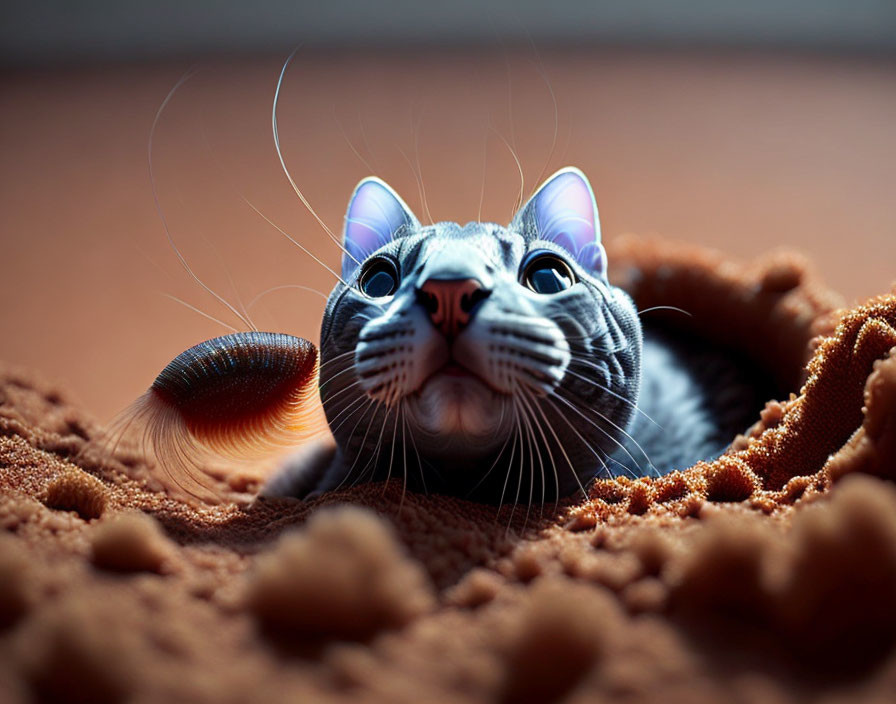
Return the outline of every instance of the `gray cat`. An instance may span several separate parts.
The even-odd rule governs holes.
[[[399,478],[411,489],[491,501],[541,501],[569,495],[596,477],[658,475],[719,453],[729,431],[716,421],[708,393],[692,370],[686,349],[666,335],[644,334],[633,302],[625,292],[609,284],[596,203],[587,179],[578,169],[566,168],[549,177],[506,227],[488,223],[438,223],[424,228],[397,194],[379,179],[366,179],[355,189],[346,216],[342,278],[329,297],[322,325],[320,394],[336,447],[307,448],[266,487],[266,493],[307,496],[352,483]]]
[[[331,437],[306,443],[265,487],[264,494],[307,497],[355,483],[400,479],[409,490],[450,495],[491,502],[545,502],[583,490],[594,477],[655,476],[716,455],[756,410],[755,387],[732,357],[656,326],[645,328],[629,295],[609,283],[596,203],[589,182],[578,169],[566,168],[549,177],[506,227],[489,223],[438,223],[424,228],[392,188],[376,178],[363,179],[353,194],[346,214],[341,279],[328,298],[321,331],[319,391]],[[286,408],[313,406],[304,397],[297,405],[294,389],[306,387],[317,357],[310,343],[286,335],[252,332],[216,338],[184,352],[165,369],[131,414],[148,417],[148,434],[167,472],[192,456],[203,440],[219,449],[238,436],[240,447],[261,445],[270,429],[288,427],[275,416]]]

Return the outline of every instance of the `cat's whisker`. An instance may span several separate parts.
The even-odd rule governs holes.
[[[388,487],[392,472],[396,442],[398,422],[400,411],[400,403],[395,409],[392,439],[390,446],[390,450],[389,465],[386,479],[383,487],[383,491],[382,495],[384,495]]]
[[[372,148],[368,140],[364,124],[362,113],[359,111],[357,115],[358,128],[361,138],[361,142],[370,158],[373,163],[376,164],[377,160]],[[374,169],[373,173],[376,173],[380,171],[379,169]]]
[[[244,197],[241,196],[242,200],[256,213],[294,245],[320,265],[325,269],[344,285],[348,287],[348,283],[339,274],[303,245],[290,235],[270,218]]]
[[[374,475],[378,466],[384,433],[391,410],[388,403],[382,403],[385,413],[380,426],[380,431],[376,443],[374,451],[371,455],[371,458],[365,466],[363,471],[365,476],[369,467],[371,476]]]
[[[582,484],[573,464],[557,434],[542,408],[532,399],[543,420],[545,425],[553,437],[556,444],[566,460],[571,472],[583,495],[583,498],[587,498],[587,492]],[[557,487],[554,510],[556,511],[560,500],[559,491],[559,476],[551,454],[551,460],[554,467],[555,483]],[[549,448],[549,444],[545,438],[545,442]],[[546,400],[550,402],[549,396]],[[552,405],[556,411],[556,406]]]
[[[428,491],[425,479],[425,474],[421,457],[419,453],[413,433],[410,433],[410,440],[417,460],[420,477],[424,493],[424,495],[428,495]]]
[[[474,494],[477,489],[482,485],[497,465],[504,453],[513,435],[512,431],[507,436],[501,448],[489,468],[472,488],[467,492],[466,496],[468,497]],[[504,419],[507,407],[507,403],[502,403],[501,408],[501,415],[497,427],[503,428]]]
[[[651,475],[660,476],[660,473],[642,446],[624,429],[595,409],[584,407],[582,408],[595,414],[602,420],[608,423],[620,432],[626,438],[631,442],[644,457],[647,462],[647,472],[646,477]],[[624,449],[625,453],[640,470],[642,466],[633,458],[631,454],[619,441],[614,438],[614,442]]]
[[[658,305],[660,306],[655,306],[642,310],[638,312],[638,316],[640,316],[650,312],[661,310],[668,310],[681,313],[693,318],[693,314],[685,310],[678,307],[665,305]]]
[[[630,406],[637,412],[659,429],[664,430],[654,419],[645,412],[635,403],[595,380],[572,371],[570,368],[565,371],[578,379],[595,386],[604,392],[616,398]],[[596,365],[572,353],[571,357],[574,362],[588,366],[600,371],[602,370]]]
[[[601,464],[607,477],[611,477],[612,474],[604,458],[599,453],[597,449],[593,447],[591,443],[583,437],[562,411],[553,402],[549,396],[547,400],[561,419],[569,426],[571,430],[578,438],[585,448],[589,450]],[[574,467],[568,457],[567,457],[571,471],[577,476]],[[585,497],[587,497],[587,493],[585,493],[584,487],[580,487]],[[619,465],[629,471],[624,465]],[[566,456],[565,450],[563,450],[564,455]],[[606,459],[611,459],[608,455]],[[560,446],[562,451],[562,444]]]
[[[566,398],[557,393],[552,396],[559,400],[594,427],[599,430],[609,439],[619,447],[632,461],[636,467],[641,467],[625,446],[604,428],[599,425],[593,420],[585,415],[576,405]],[[603,420],[607,420],[602,414],[598,414]],[[619,427],[614,425],[617,429]],[[609,421],[613,425],[611,421]]]
[[[525,398],[521,395],[521,401],[527,410],[527,415],[525,422],[529,441],[528,442],[530,454],[530,473],[529,498],[526,515],[524,522],[524,529],[528,522],[529,517],[534,496],[534,467],[535,459],[538,459],[540,469],[542,498],[541,503],[542,509],[544,504],[544,493],[545,481],[544,464],[542,453],[537,451],[537,441],[533,427],[535,420],[532,410],[527,403]]]
[[[496,513],[496,521],[502,507],[507,486],[515,457],[517,444],[519,423],[519,417],[517,404],[515,399],[511,398],[513,406],[514,417],[513,415],[514,427],[510,430],[513,437],[513,443],[511,447],[511,455],[507,465],[507,470],[498,506],[498,513]]]
[[[190,68],[171,89],[159,107],[154,117],[151,127],[147,145],[147,160],[152,192],[155,208],[162,224],[169,244],[183,268],[197,284],[227,308],[239,320],[250,329],[254,329],[252,323],[245,317],[230,303],[200,279],[186,260],[174,241],[167,218],[161,205],[155,175],[153,157],[154,153],[153,146],[156,131],[162,115],[167,106],[179,88],[195,74],[195,68]]]
[[[492,130],[499,138],[508,149],[516,165],[520,179],[520,185],[518,198],[511,215],[511,220],[522,205],[524,197],[525,180],[522,166],[514,148],[498,130],[492,127]]]
[[[530,479],[530,491],[533,484],[534,474],[534,465],[533,450],[525,410],[521,404],[520,406],[522,410],[520,430],[521,434],[521,456],[520,469],[517,475],[517,488],[514,500],[514,509],[519,504],[520,494],[524,472],[525,460],[529,459]],[[528,507],[531,503],[531,498],[527,506],[526,521],[524,521],[523,530],[525,530],[525,526],[528,516]],[[528,447],[528,459],[523,451],[524,445]]]
[[[354,407],[356,411],[358,406],[367,400],[363,395],[350,400],[337,414],[329,423],[334,433],[349,419],[354,415],[354,411],[345,419],[337,424],[338,419],[353,407]]]
[[[320,364],[319,370],[322,370],[335,362],[350,356],[354,356],[355,350],[352,349],[345,352],[341,353],[330,359]]]
[[[377,170],[373,168],[369,162],[362,156],[349,137],[341,121],[338,116],[336,109],[336,105],[334,104],[332,109],[333,119],[339,128],[341,133],[352,152],[365,167],[368,171],[368,173],[373,174],[377,173]]]
[[[512,506],[507,528],[509,534],[516,509],[519,504],[519,493],[523,474],[526,460],[525,450],[524,421],[524,414],[520,405],[520,415],[519,432],[520,440],[519,469],[517,473],[518,482],[516,495]]]
[[[427,215],[428,210],[425,205],[425,192],[421,176],[417,172],[414,164],[408,155],[403,150],[399,148],[399,152],[405,160],[412,171],[416,180],[418,189],[418,196],[420,199],[423,209],[423,213],[430,225],[433,222],[431,216]]]
[[[425,214],[430,223],[435,222],[431,214],[428,204],[420,159],[419,138],[423,117],[422,109],[413,130],[414,141],[414,151],[416,167],[416,173],[418,174],[423,208]]]
[[[599,416],[603,420],[608,423],[620,432],[621,432],[623,436],[630,440],[645,458],[648,464],[648,470],[658,472],[654,464],[641,445],[623,428],[618,425],[601,413],[595,409],[588,409]]]
[[[234,333],[240,332],[238,329],[205,312],[189,303],[177,297],[167,293],[162,294],[171,300],[184,306],[190,310],[204,317],[209,320],[218,324]]]
[[[551,464],[555,481],[555,511],[556,506],[559,501],[559,476],[549,441],[545,435],[542,425],[533,414],[533,418],[541,436]],[[562,449],[562,445],[550,425],[544,412],[531,392],[524,392],[531,407],[538,411],[545,424],[549,429],[558,445]],[[545,503],[545,487],[546,483],[543,471],[542,473],[542,499],[541,501],[542,511]]]
[[[321,392],[329,388],[337,378],[344,374],[357,371],[355,365],[351,363],[347,363],[344,368],[332,374],[324,381],[320,385]],[[361,379],[357,379],[357,383],[360,383]],[[343,388],[339,391],[345,390]]]
[[[367,414],[376,403],[376,401],[371,399],[366,399],[366,397],[362,397],[362,400],[366,400],[368,402],[362,408],[361,413],[352,429],[353,430],[349,433],[347,445],[354,436],[357,429]],[[358,408],[350,414],[350,417],[355,415],[358,411]],[[348,419],[344,419],[341,425],[345,423]]]
[[[362,380],[356,380],[350,384],[335,391],[332,395],[327,397],[323,402],[325,406],[333,402],[337,398],[348,391],[358,386],[362,383]],[[349,366],[345,371],[352,371],[353,367]]]
[[[280,290],[289,289],[297,289],[316,294],[326,301],[328,298],[327,294],[314,288],[295,284],[284,284],[269,288],[257,294],[249,303],[246,307],[249,311],[257,304],[260,299],[269,294]]]
[[[382,403],[372,398],[370,403],[353,430],[351,435],[346,443],[346,447],[350,446],[351,439],[367,412],[372,409],[373,413],[368,423],[363,437],[361,441],[361,448],[365,447],[370,431],[377,416],[377,413]],[[357,452],[354,460],[349,468],[336,488],[336,491],[343,486],[352,476],[358,461],[361,457],[361,453]],[[356,486],[360,477],[353,479],[349,486]],[[367,464],[362,470],[362,475],[366,468]]]
[[[487,170],[488,144],[489,140],[488,141],[489,131],[486,129],[483,142],[483,162],[479,205],[477,213],[477,222],[482,223],[482,213],[485,194]]]
[[[406,437],[407,425],[403,400],[399,409],[402,425],[402,470],[403,474],[402,485],[402,490],[399,508],[399,515],[400,515],[404,504],[407,488],[407,458]]]
[[[294,191],[309,212],[343,253],[357,264],[361,264],[343,245],[313,208],[303,193],[298,187],[288,169],[283,156],[281,148],[277,115],[281,88],[288,66],[298,51],[297,47],[287,58],[283,65],[277,82],[272,105],[272,133],[276,151],[283,171]]]
[[[540,54],[530,36],[529,39],[530,45],[536,56],[536,70],[539,76],[544,82],[549,92],[553,107],[553,133],[550,150],[544,165],[535,182],[537,184],[541,183],[549,168],[556,149],[559,130],[559,109],[556,95]]]
[[[530,455],[530,472],[529,495],[529,504],[531,505],[534,495],[534,456],[536,447],[533,446],[534,437],[534,433],[532,429],[532,411],[528,404],[524,395],[525,391],[525,387],[517,387],[516,394],[518,394],[521,406],[526,413],[523,418],[524,426],[527,436],[527,442]],[[542,480],[542,491],[544,486],[544,473],[542,464],[541,470]]]
[[[252,331],[257,332],[259,331],[251,317],[248,310],[243,301],[235,282],[230,268],[226,263],[219,249],[207,236],[203,236],[207,246],[214,251],[226,275],[231,290],[235,297],[240,310],[243,315],[243,319],[247,321],[251,327]]]

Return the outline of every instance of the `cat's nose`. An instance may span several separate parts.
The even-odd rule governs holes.
[[[432,322],[447,338],[452,339],[468,325],[479,303],[491,293],[475,278],[464,279],[428,279],[417,291],[417,298],[428,313]]]

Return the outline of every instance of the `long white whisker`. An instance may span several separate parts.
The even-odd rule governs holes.
[[[523,389],[524,402],[529,406],[533,422],[538,430],[544,444],[545,449],[548,453],[553,469],[556,488],[555,497],[559,502],[559,478],[549,443],[540,424],[532,411],[533,408],[539,411],[543,419],[547,422],[543,412],[531,392]],[[544,507],[546,482],[543,465],[542,467],[542,496],[541,505]]]
[[[504,483],[498,506],[498,512],[500,512],[503,502],[514,458],[516,453],[519,425],[519,416],[516,402],[514,398],[513,401],[514,421],[517,427],[511,431],[513,438],[513,443],[511,447],[511,455],[509,461]]]
[[[655,420],[629,399],[611,390],[611,389],[595,380],[575,372],[567,368],[566,372],[579,379],[595,386],[604,392],[618,399],[631,406],[637,412],[658,428],[663,429]],[[589,366],[599,371],[603,371],[599,367],[572,353],[571,358],[577,363]]]
[[[423,468],[421,456],[420,456],[413,433],[410,434],[411,443],[417,460],[419,472],[423,489],[425,495],[428,495],[428,490],[425,479],[425,473]]]
[[[182,266],[192,279],[229,310],[244,324],[251,329],[254,327],[236,308],[202,281],[189,265],[174,241],[168,222],[161,205],[154,173],[153,154],[153,145],[156,131],[163,112],[179,88],[196,73],[192,67],[187,71],[171,89],[156,112],[150,131],[147,147],[148,167],[154,204],[158,215],[162,223],[168,242]]]
[[[557,414],[570,428],[583,444],[600,462],[605,472],[609,477],[613,476],[606,462],[597,451],[578,431],[575,427],[552,401],[549,396],[546,400],[554,409]],[[573,473],[578,477],[573,466],[561,445],[559,445],[568,462]],[[631,473],[631,470],[624,465],[619,465]]]
[[[474,486],[467,493],[467,497],[471,496],[488,477],[497,465],[504,453],[508,444],[513,436],[513,432],[507,435],[501,448],[489,468]],[[497,427],[502,428],[507,404],[502,402],[500,419]]]
[[[339,354],[332,358],[326,361],[319,365],[319,370],[322,370],[335,362],[345,358],[346,357],[355,355],[355,350],[351,349]]]
[[[258,329],[244,304],[238,288],[234,280],[230,269],[223,257],[219,248],[211,240],[204,236],[203,238],[208,246],[214,251],[224,271],[231,289],[235,297],[240,310],[243,315],[243,319],[248,322],[252,330],[257,333]]]
[[[492,131],[498,136],[510,152],[511,155],[517,167],[520,178],[520,186],[517,204],[515,205],[511,220],[522,205],[524,197],[525,180],[521,163],[514,149],[502,134],[492,127]]]
[[[399,412],[402,424],[402,466],[403,476],[402,487],[402,491],[399,508],[399,514],[401,513],[407,490],[407,458],[406,437],[407,425],[404,404],[404,399],[399,404]]]
[[[629,439],[641,453],[647,461],[649,469],[655,472],[657,476],[660,476],[659,472],[646,452],[643,448],[631,434],[608,418],[602,413],[592,408],[586,408],[596,415],[622,433],[622,435]]]
[[[540,452],[537,452],[537,443],[532,425],[534,418],[530,418],[531,414],[531,410],[526,402],[525,398],[521,397],[521,402],[526,412],[524,420],[528,440],[530,468],[530,475],[529,498],[527,509],[524,521],[524,530],[528,523],[528,518],[530,514],[534,496],[534,468],[536,456],[539,462],[542,484],[542,507],[544,498],[544,486],[545,480],[543,460]]]
[[[484,201],[486,182],[487,171],[488,143],[488,131],[487,129],[484,136],[483,155],[483,164],[481,186],[479,204],[477,218],[477,222],[481,223],[482,219],[482,213]]]
[[[519,503],[519,493],[522,479],[525,460],[524,444],[525,440],[523,433],[523,415],[521,411],[520,416],[520,422],[518,426],[520,437],[520,464],[518,474],[518,485],[516,494],[510,515],[507,528],[507,532],[509,532],[514,514]]]
[[[325,406],[335,401],[340,396],[350,390],[360,385],[363,382],[359,379],[343,387],[338,389],[331,395],[327,397],[322,402]],[[352,371],[355,367],[349,366],[345,371]]]
[[[259,293],[251,300],[247,306],[247,310],[251,310],[260,299],[265,296],[276,291],[287,289],[297,289],[316,294],[325,300],[328,300],[328,295],[314,288],[295,284],[284,284],[269,288]]]
[[[369,433],[376,418],[378,409],[383,403],[371,398],[371,402],[365,410],[358,422],[353,429],[345,446],[348,448],[351,443],[351,439],[366,414],[372,407],[373,412],[361,442],[361,449],[366,444]],[[360,452],[356,454],[355,459],[336,488],[337,489],[342,487],[352,474],[357,463],[361,456]],[[354,486],[357,482],[355,479],[349,486]]]
[[[206,318],[211,321],[216,323],[235,333],[239,332],[238,329],[203,311],[189,303],[177,297],[167,293],[163,293],[164,296],[184,306],[194,312]]]
[[[558,137],[559,127],[559,110],[557,98],[552,85],[548,76],[541,57],[530,37],[529,39],[531,47],[537,58],[536,70],[544,82],[550,94],[553,107],[553,133],[550,151],[543,167],[535,183],[536,187],[541,183],[549,167],[555,151]]]
[[[304,246],[292,237],[288,233],[243,196],[241,196],[242,200],[254,211],[293,244],[319,264],[335,277],[339,281],[344,285],[348,286],[347,282],[340,275]]]
[[[646,313],[659,310],[669,310],[681,313],[686,315],[690,317],[694,317],[691,313],[683,309],[674,306],[661,305],[655,306],[642,310],[638,312],[638,317]]]
[[[360,404],[368,399],[364,396],[360,396],[349,401],[332,419],[329,424],[332,429],[331,432],[334,433],[354,414]],[[340,417],[354,407],[354,411],[350,412],[348,417],[341,422],[336,424]]]
[[[272,107],[272,130],[275,147],[282,169],[289,182],[297,196],[334,243],[350,258],[358,264],[360,263],[343,245],[313,208],[301,190],[297,186],[286,165],[281,148],[277,115],[280,93],[285,74],[290,63],[298,51],[297,47],[288,57],[284,63],[277,82]]]
[[[395,408],[395,419],[393,425],[393,434],[390,449],[389,467],[383,489],[383,495],[384,495],[390,481],[394,459],[398,422],[399,418],[400,404]]]
[[[332,112],[333,114],[333,119],[339,128],[346,142],[353,153],[366,168],[370,174],[376,174],[377,172],[369,162],[363,157],[349,137],[336,111],[336,107],[334,103]]]
[[[564,397],[556,393],[552,396],[559,400],[594,427],[603,432],[605,436],[617,445],[632,461],[637,468],[639,464],[624,445],[615,438],[610,433],[580,411],[574,404]],[[607,420],[604,416],[600,415],[603,420]],[[647,458],[649,463],[649,458]]]
[[[379,466],[379,460],[382,444],[384,434],[388,419],[392,409],[387,402],[384,406],[386,413],[383,419],[379,434],[377,440],[375,451],[369,463],[370,467],[371,479],[375,478],[377,469]]]
[[[560,440],[543,410],[536,403],[536,408],[539,412],[544,420],[545,424],[552,435],[558,447],[566,460],[573,475],[583,494],[583,497],[587,497],[587,493],[579,478],[578,474],[571,460],[565,450]],[[555,510],[559,500],[559,478],[556,468],[554,464],[555,481],[557,485],[557,495],[555,503]],[[546,400],[557,410],[555,405],[551,403],[549,396]],[[574,432],[579,433],[573,428]],[[584,439],[579,435],[580,439]]]
[[[422,197],[424,211],[430,223],[434,223],[428,204],[420,159],[419,140],[419,136],[423,118],[423,109],[421,112],[414,127],[414,147],[416,170],[419,175],[419,179]]]

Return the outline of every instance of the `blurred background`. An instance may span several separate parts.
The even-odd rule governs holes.
[[[153,119],[171,89],[191,70],[159,118],[153,146],[155,187],[171,236],[198,277],[233,306],[247,309],[257,326],[316,339],[332,275],[273,228],[249,203],[313,252],[325,265],[338,270],[339,251],[293,191],[280,168],[271,134],[271,103],[282,62],[292,49],[300,47],[283,83],[279,118],[283,154],[293,176],[324,223],[338,234],[348,197],[358,179],[373,173],[392,183],[423,220],[509,220],[521,190],[527,196],[549,172],[571,163],[587,172],[596,191],[606,240],[630,231],[701,243],[746,260],[783,245],[804,252],[849,304],[888,290],[896,276],[896,3],[892,0],[663,1],[507,0],[290,2],[286,0],[113,2],[101,0],[5,2],[0,11],[0,359],[38,369],[61,382],[103,421],[141,394],[166,363],[189,345],[244,325],[192,279],[175,256],[155,205],[146,152]]]

